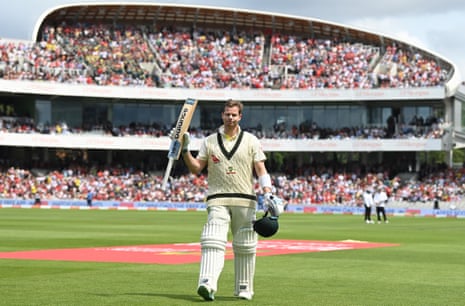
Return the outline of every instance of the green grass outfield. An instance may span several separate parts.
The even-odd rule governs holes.
[[[227,261],[219,284],[219,291],[213,304],[220,305],[456,305],[465,305],[465,220],[453,218],[431,218],[391,217],[391,224],[364,224],[361,216],[336,215],[285,214],[280,219],[280,232],[273,238],[338,241],[350,239],[355,240],[401,244],[393,247],[258,257],[255,284],[255,296],[253,301],[236,300],[233,296],[233,261]],[[0,259],[0,305],[198,305],[204,302],[195,294],[199,264],[171,265],[23,260]],[[35,209],[0,208],[0,252],[54,248],[67,248],[198,242],[206,212],[85,210]]]

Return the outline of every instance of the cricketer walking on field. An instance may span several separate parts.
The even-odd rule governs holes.
[[[371,220],[371,214],[373,205],[374,205],[373,195],[373,191],[371,186],[369,187],[367,187],[362,196],[363,196],[364,210],[364,221],[369,224],[375,223]]]
[[[269,199],[273,199],[271,178],[267,171],[265,164],[266,157],[257,138],[253,135],[241,129],[239,124],[242,117],[243,105],[240,101],[229,100],[225,104],[221,116],[223,123],[216,132],[205,138],[195,158],[188,150],[189,134],[184,134],[182,154],[185,163],[191,173],[198,174],[206,167],[208,172],[207,219],[201,233],[201,260],[197,292],[204,300],[211,301],[215,299],[215,294],[218,289],[218,281],[224,265],[226,245],[229,229],[232,233],[232,244],[234,255],[235,279],[234,295],[241,299],[252,300],[254,293],[254,280],[257,242],[258,238],[253,226],[256,219],[256,211],[257,199],[254,190],[254,169],[262,190],[265,194],[265,204],[274,205]],[[277,217],[282,210],[278,209],[266,209],[273,215]]]

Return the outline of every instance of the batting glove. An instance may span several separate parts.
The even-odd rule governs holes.
[[[182,150],[187,152],[188,148],[190,141],[190,137],[189,133],[185,132],[187,133],[184,133],[182,143]]]
[[[280,198],[270,193],[265,193],[264,198],[264,211],[269,213],[271,216],[275,217],[279,217],[279,216],[284,210],[284,201]]]
[[[176,127],[172,128],[168,134],[168,137],[173,140],[174,140],[176,128],[174,128]]]
[[[187,152],[190,141],[190,137],[188,132],[184,133],[182,140],[182,150]],[[170,139],[175,140],[176,128],[172,128],[168,135]]]

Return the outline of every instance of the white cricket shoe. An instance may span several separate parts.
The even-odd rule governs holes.
[[[205,301],[214,301],[214,295],[215,291],[208,286],[204,284],[203,284],[199,286],[197,290],[198,295],[202,297]]]
[[[252,300],[253,296],[253,294],[247,291],[242,291],[238,293],[237,297],[241,299],[248,300]]]

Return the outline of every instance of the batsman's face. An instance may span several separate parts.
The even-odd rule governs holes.
[[[222,119],[225,126],[225,127],[229,127],[229,128],[237,126],[242,116],[239,112],[239,108],[237,107],[226,107],[223,112],[222,115]]]

